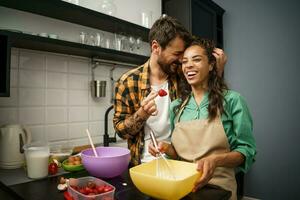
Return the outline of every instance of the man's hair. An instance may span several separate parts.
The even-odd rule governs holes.
[[[174,39],[178,36],[180,38],[185,42],[185,46],[188,46],[191,40],[191,35],[180,22],[176,19],[169,16],[164,15],[157,20],[155,22],[151,28],[149,34],[149,41],[151,46],[153,40],[156,40],[162,48],[163,49],[165,49],[168,44]]]

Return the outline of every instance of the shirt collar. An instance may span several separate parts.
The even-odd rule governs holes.
[[[143,70],[141,74],[141,89],[149,89],[150,87],[150,69],[149,64],[150,60],[148,60],[143,66]]]
[[[140,76],[141,76],[141,84],[140,86],[141,90],[145,90],[149,91],[151,90],[150,79],[150,58],[143,66],[143,70]],[[168,78],[169,87],[169,91],[171,100],[175,100],[177,97],[177,76],[172,76]],[[146,91],[146,95],[148,95],[147,93]]]
[[[191,91],[190,98],[190,99],[187,105],[186,106],[194,108],[198,108],[199,107],[199,108],[207,106],[209,104],[208,93],[209,92],[205,92],[205,93],[201,102],[200,105],[198,106],[194,97],[194,95]]]

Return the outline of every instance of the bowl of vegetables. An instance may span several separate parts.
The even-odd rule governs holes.
[[[67,157],[69,158],[67,159],[62,162],[62,166],[64,170],[69,171],[79,171],[84,169],[84,167],[81,160],[81,157],[78,155],[74,156]]]
[[[93,177],[81,177],[83,178],[74,179],[70,180],[68,184],[68,191],[71,197],[76,200],[76,199],[85,200],[92,200],[90,199],[97,200],[113,200],[115,189],[115,187],[104,181],[100,179]]]

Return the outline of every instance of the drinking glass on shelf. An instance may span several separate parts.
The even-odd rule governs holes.
[[[80,32],[79,37],[79,42],[82,44],[87,44],[87,37],[88,37],[87,33],[83,32]]]
[[[109,49],[113,47],[112,46],[111,39],[109,38],[105,38],[104,47]]]
[[[126,51],[127,37],[125,35],[119,34],[115,34],[115,49],[121,51]]]
[[[95,46],[96,45],[95,42],[95,38],[96,38],[94,34],[90,34],[88,38],[88,45]]]
[[[115,49],[119,51],[121,51],[123,47],[121,46],[123,46],[122,43],[122,37],[116,34],[115,35]]]
[[[133,52],[135,47],[136,41],[136,40],[133,36],[129,36],[128,40],[129,44],[130,51]]]
[[[99,47],[103,46],[102,45],[102,43],[104,36],[105,35],[101,32],[98,32],[97,34],[96,32],[95,39],[95,45]]]
[[[142,40],[141,36],[140,38],[139,36],[136,40],[136,48],[139,49],[141,48]]]

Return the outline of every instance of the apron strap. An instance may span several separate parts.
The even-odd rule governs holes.
[[[177,113],[174,119],[174,123],[175,121],[174,125],[175,124],[179,122],[180,117],[185,107],[185,106],[188,102],[190,98],[190,95],[182,104],[179,109],[178,115]]]

